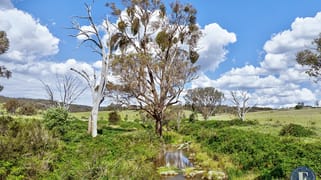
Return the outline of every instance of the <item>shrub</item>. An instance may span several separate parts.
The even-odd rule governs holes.
[[[59,135],[63,135],[66,133],[68,125],[68,112],[66,109],[59,107],[55,108],[51,108],[47,110],[44,114],[44,121],[46,126],[49,130],[53,130],[54,134]]]
[[[288,136],[303,137],[307,137],[315,134],[314,132],[302,126],[297,124],[291,124],[293,123],[289,124],[283,127],[280,132],[279,135],[284,136]]]
[[[59,146],[58,141],[51,136],[47,129],[45,129],[42,122],[38,120],[34,119],[14,119],[9,116],[0,116],[0,179],[41,179],[38,174],[44,174],[50,170],[51,162],[48,161],[55,160],[57,156],[50,152],[56,151]]]
[[[117,111],[113,111],[109,113],[109,117],[108,120],[110,124],[118,124],[121,120],[121,118],[118,112]]]
[[[303,109],[304,105],[304,103],[302,102],[298,102],[298,104],[294,107],[296,110]]]
[[[24,104],[20,106],[18,110],[18,114],[23,115],[32,116],[30,115],[35,115],[37,112],[35,107],[33,106],[35,105],[29,104]]]
[[[197,113],[193,112],[194,113],[190,114],[189,118],[189,122],[195,122],[197,119]]]
[[[20,104],[19,103],[17,100],[11,100],[7,101],[4,105],[4,109],[5,108],[7,112],[12,114],[16,113],[17,110]]]

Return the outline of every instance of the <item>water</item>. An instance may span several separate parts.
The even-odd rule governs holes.
[[[168,148],[164,148],[162,152],[159,155],[155,163],[156,167],[160,167],[164,166],[174,168],[175,170],[175,168],[179,169],[179,173],[178,175],[170,176],[166,176],[161,179],[166,180],[185,180],[185,178],[183,175],[181,170],[186,168],[189,167],[193,167],[193,165],[188,158],[184,155],[184,150],[183,152],[182,148],[170,147],[166,147]]]
[[[185,155],[184,155],[182,150],[178,150],[174,151],[169,151],[165,152],[164,158],[165,160],[165,166],[170,167],[175,167],[179,169],[183,169],[187,167],[192,167],[193,165]]]

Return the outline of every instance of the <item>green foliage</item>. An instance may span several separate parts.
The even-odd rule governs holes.
[[[165,32],[167,31],[161,31],[157,34],[156,39],[156,41],[159,46],[163,52],[164,51],[168,48],[169,48],[169,44],[170,46],[169,41],[170,43],[169,39],[170,41],[169,37],[170,38],[168,33]]]
[[[66,109],[59,107],[55,107],[57,108],[51,108],[46,111],[43,116],[44,122],[46,126],[49,130],[53,131],[54,134],[58,136],[60,135],[64,135],[67,131],[68,127],[68,112]]]
[[[110,124],[117,124],[121,121],[121,117],[117,111],[113,111],[109,113],[109,115],[108,120]]]
[[[257,179],[261,179],[288,178],[293,169],[299,166],[305,165],[313,169],[317,174],[321,173],[320,157],[317,155],[321,153],[321,146],[319,142],[313,143],[306,143],[297,139],[286,137],[281,138],[277,136],[269,135],[236,129],[229,127],[242,126],[251,126],[257,122],[244,122],[237,120],[232,121],[215,121],[188,123],[184,124],[180,132],[186,135],[189,135],[202,144],[203,148],[212,153],[218,153],[230,155],[234,164],[243,172],[253,171],[258,172],[259,176]]]
[[[321,51],[321,34],[319,34],[319,36],[313,41],[313,45],[315,45],[315,48],[314,48],[316,51],[310,49],[306,49],[297,53],[296,57],[296,61],[301,65],[303,66],[307,66],[310,68],[305,72],[311,77],[315,77],[318,82],[320,75],[321,77],[321,57],[320,59]]]
[[[6,52],[9,48],[9,38],[8,40],[7,35],[5,31],[0,31],[0,54],[2,54]]]
[[[0,179],[39,179],[39,174],[43,174],[52,170],[50,161],[54,161],[57,157],[54,153],[50,153],[57,150],[58,150],[59,146],[57,142],[43,126],[41,121],[33,119],[14,119],[9,116],[0,116]]]
[[[303,109],[304,105],[304,103],[302,102],[300,102],[294,107],[296,110]]]
[[[312,135],[316,135],[315,134],[312,130],[306,129],[306,128],[302,126],[297,124],[291,124],[293,123],[286,125],[281,129],[281,130],[279,134],[281,136],[288,136],[303,137],[307,137]]]
[[[194,112],[190,114],[188,121],[191,122],[195,122],[197,119],[197,114],[198,113]]]

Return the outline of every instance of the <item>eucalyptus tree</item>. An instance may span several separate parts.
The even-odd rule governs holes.
[[[202,114],[203,118],[206,120],[214,113],[216,109],[221,103],[224,98],[224,94],[216,89],[212,87],[207,87],[203,88],[199,88],[189,89],[184,97],[186,104],[191,106]]]
[[[253,108],[256,104],[252,106],[249,105],[250,96],[248,92],[243,90],[238,90],[234,91],[230,91],[231,97],[232,95],[232,100],[231,100],[234,105],[235,105],[238,117],[243,121],[245,121],[245,117],[247,112]]]
[[[118,77],[121,87],[119,89],[129,95],[139,106],[143,110],[155,119],[155,130],[158,135],[162,137],[162,124],[165,110],[170,106],[179,102],[179,98],[184,88],[185,84],[196,78],[196,72],[198,67],[194,65],[199,56],[196,48],[201,32],[196,22],[196,10],[189,4],[182,4],[177,1],[167,6],[159,0],[124,0],[125,11],[120,10],[113,2],[106,5],[111,8],[112,13],[117,20],[115,24],[117,32],[111,39],[113,46],[117,53],[113,57],[112,67],[114,72]]]
[[[105,19],[103,25],[99,24],[96,24],[92,15],[91,6],[85,4],[87,15],[85,16],[76,16],[72,24],[72,29],[77,31],[77,34],[73,35],[73,37],[76,37],[82,40],[82,44],[84,43],[88,43],[92,46],[89,46],[93,52],[97,54],[101,59],[101,70],[99,76],[95,73],[92,75],[87,71],[81,69],[77,69],[73,68],[71,69],[80,75],[86,82],[91,92],[92,100],[92,108],[90,116],[88,120],[88,131],[93,137],[97,137],[97,127],[98,113],[100,105],[104,100],[106,95],[107,80],[108,82],[107,76],[109,73],[109,63],[112,51],[110,41],[110,37],[112,37],[112,32],[109,26],[108,19]],[[80,25],[80,20],[81,22],[85,21],[86,26]],[[103,38],[107,34],[107,39]]]
[[[8,52],[9,46],[9,39],[8,39],[5,31],[0,31],[0,54],[2,54],[6,52],[7,50]],[[0,64],[0,77],[10,78],[12,74],[11,71],[7,70],[5,66],[1,66]],[[0,86],[0,91],[4,90],[3,89],[3,87],[1,84]]]
[[[310,49],[306,49],[297,53],[296,57],[296,61],[303,66],[306,66],[310,68],[305,72],[309,75],[309,76],[315,78],[315,81],[319,81],[321,77],[321,33],[318,38],[314,39],[314,41],[312,42],[315,47],[315,48]]]

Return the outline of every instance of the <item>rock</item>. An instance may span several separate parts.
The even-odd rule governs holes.
[[[201,170],[198,170],[194,168],[186,168],[184,171],[184,177],[191,178],[195,177],[195,176],[203,174],[205,171]]]
[[[173,176],[178,175],[178,171],[177,173],[175,170],[167,170],[169,171],[164,171],[160,172],[160,175],[163,176]]]
[[[226,173],[222,171],[218,171],[210,170],[212,171],[208,171],[203,177],[203,179],[214,179],[223,180],[228,179],[228,177]]]

